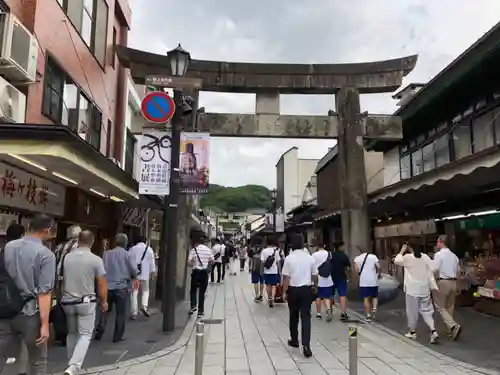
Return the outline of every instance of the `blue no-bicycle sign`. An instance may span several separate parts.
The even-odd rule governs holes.
[[[175,105],[173,99],[167,93],[163,92],[151,92],[146,95],[142,101],[141,107],[142,113],[146,120],[153,123],[165,123],[169,121],[173,116],[175,112]]]

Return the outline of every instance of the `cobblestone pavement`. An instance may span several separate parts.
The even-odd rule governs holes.
[[[210,286],[207,301],[207,318],[225,318],[224,323],[219,325],[206,325],[205,354],[203,375],[245,375],[249,374],[304,375],[348,375],[348,341],[346,324],[338,322],[313,321],[312,349],[315,356],[308,359],[304,358],[299,349],[289,348],[286,344],[288,337],[288,311],[286,305],[278,305],[272,310],[264,304],[254,304],[252,291],[247,273],[227,279],[225,284]],[[495,371],[482,369],[450,358],[389,331],[384,331],[370,324],[359,324],[359,375],[415,375],[419,374],[436,375],[500,374]],[[194,375],[194,352],[195,346],[193,330],[194,320],[185,329],[177,345],[150,356],[120,363],[117,367],[96,368],[91,371],[105,375]]]

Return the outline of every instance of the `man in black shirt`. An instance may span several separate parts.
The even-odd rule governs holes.
[[[341,321],[345,321],[349,319],[346,312],[347,306],[347,288],[348,272],[350,272],[351,266],[350,260],[345,253],[345,247],[344,242],[340,241],[334,245],[334,250],[331,255],[331,275],[334,285],[334,296],[336,291],[340,298]]]

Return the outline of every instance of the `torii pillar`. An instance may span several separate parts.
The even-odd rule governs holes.
[[[338,153],[339,179],[341,198],[341,214],[342,236],[351,257],[371,249],[370,220],[368,215],[367,186],[365,166],[365,156],[363,140],[364,134],[361,123],[360,98],[358,89],[351,87],[342,87],[336,95],[336,107],[338,114],[339,122]]]

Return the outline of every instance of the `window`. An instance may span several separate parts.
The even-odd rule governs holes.
[[[79,119],[77,133],[78,131],[79,136],[85,140],[87,139],[87,134],[89,130],[90,120],[89,118],[90,116],[89,112],[90,108],[90,101],[82,94],[80,94],[79,105]]]
[[[91,104],[90,107],[89,130],[87,133],[87,142],[95,148],[100,151],[101,147],[101,141],[102,119],[102,114],[95,106]]]
[[[132,133],[127,127],[126,131],[125,160],[125,164],[124,168],[127,173],[133,174],[134,160],[135,149],[136,139]]]
[[[467,122],[463,122],[457,126],[453,132],[453,138],[454,156],[455,160],[457,160],[467,156],[472,153],[471,142],[471,137],[469,123]]]
[[[422,149],[417,149],[417,150],[413,152],[411,157],[412,161],[412,175],[415,176],[419,175],[419,174],[423,173],[423,162]]]
[[[44,82],[44,89],[42,107],[42,114],[44,115],[56,123],[62,123],[63,106],[64,104],[63,96],[65,76],[64,72],[55,64],[51,60],[47,60]]]
[[[70,127],[73,131],[77,131],[78,127],[78,117],[79,113],[78,104],[79,89],[69,77],[66,77],[65,82],[63,95],[64,109],[63,107],[62,119],[61,123]]]
[[[496,144],[500,144],[500,106],[498,107],[496,107],[493,111],[493,119],[495,132]]]
[[[44,89],[42,103],[42,114],[51,120],[56,124],[66,125],[72,130],[76,132],[86,141],[99,150],[100,146],[102,122],[102,115],[100,111],[66,73],[49,57],[46,63],[46,70],[44,80]]]
[[[116,28],[113,28],[113,32],[112,47],[111,59],[111,63],[110,63],[113,68],[115,68],[116,58],[116,53],[117,37],[117,33]]]
[[[438,168],[449,163],[451,158],[450,157],[450,141],[449,143],[450,137],[448,133],[439,138],[435,142],[435,149],[436,167]]]
[[[473,151],[476,153],[491,147],[493,146],[493,115],[492,111],[489,111],[476,118],[472,121],[473,138]]]
[[[92,48],[92,31],[94,28],[93,16],[94,14],[94,0],[84,0],[82,16],[82,27],[80,31],[82,37],[88,47]]]
[[[408,155],[401,156],[400,159],[400,175],[402,180],[405,179],[409,179],[411,176],[411,168],[410,163],[411,165],[411,159],[410,154],[406,154]]]
[[[423,168],[424,172],[427,172],[432,170],[435,169],[436,165],[435,160],[435,142],[430,142],[432,143],[428,144],[422,148],[423,164]]]
[[[111,157],[111,153],[112,139],[111,135],[112,133],[112,124],[111,120],[108,119],[106,133],[107,142],[106,145],[106,155],[107,157]]]
[[[106,59],[107,38],[108,8],[105,0],[60,0],[63,8],[71,22],[100,64],[104,67]]]

